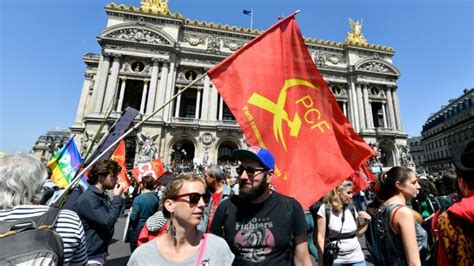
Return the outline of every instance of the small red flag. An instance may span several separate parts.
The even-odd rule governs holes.
[[[125,144],[124,140],[121,140],[110,158],[111,159],[117,162],[121,167],[121,171],[118,176],[120,180],[124,185],[125,183],[125,189],[126,191],[131,184],[131,180],[128,177],[127,172],[126,174],[125,155]]]
[[[368,167],[366,163],[363,163],[360,167],[348,180],[352,182],[354,184],[353,187],[353,193],[357,193],[369,187],[371,181],[375,181],[375,177],[372,172]]]
[[[162,176],[164,172],[164,168],[163,164],[160,159],[157,159],[147,163],[139,163],[137,167],[133,168],[131,172],[137,183],[140,183],[143,176],[152,176],[156,180]]]
[[[353,174],[362,162],[376,154],[354,131],[350,123],[339,108],[335,98],[316,67],[307,49],[293,14],[282,20],[208,71],[209,76],[235,117],[243,131],[250,145],[257,145],[267,148],[274,154],[276,165],[272,185],[281,193],[295,197],[305,209]]]

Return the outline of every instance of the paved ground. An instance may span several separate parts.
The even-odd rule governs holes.
[[[129,244],[122,241],[123,232],[125,225],[125,218],[121,217],[118,221],[115,227],[115,233],[113,238],[112,243],[109,247],[109,252],[110,254],[108,258],[108,265],[126,265],[128,261],[130,254],[130,249]],[[372,258],[368,252],[365,246],[365,238],[359,238],[362,247],[367,261],[367,265],[373,265]]]
[[[126,218],[120,217],[115,227],[114,237],[113,238],[112,243],[109,247],[109,251],[110,255],[108,257],[108,265],[126,265],[129,259],[130,255],[130,249],[129,244],[122,241]]]

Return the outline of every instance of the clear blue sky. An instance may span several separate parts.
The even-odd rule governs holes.
[[[188,18],[224,24],[249,27],[251,18],[242,14],[242,9],[254,9],[254,28],[262,30],[274,24],[279,16],[301,9],[297,19],[304,36],[333,41],[343,42],[349,29],[348,18],[363,19],[363,32],[369,43],[393,47],[395,51],[394,62],[401,72],[398,87],[404,129],[411,136],[419,135],[422,126],[430,114],[437,111],[451,99],[460,96],[464,88],[474,87],[474,17],[474,6],[472,0],[323,0],[169,0],[170,12],[178,12]],[[106,14],[103,9],[109,0],[0,0],[1,33],[0,31],[0,151],[13,152],[30,150],[36,139],[50,129],[57,127],[65,128],[72,125],[77,109],[85,67],[81,57],[87,52],[100,52],[96,37],[106,26]],[[140,0],[114,0],[119,4],[139,6]]]

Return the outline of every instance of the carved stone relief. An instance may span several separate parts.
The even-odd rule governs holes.
[[[201,44],[205,44],[206,38],[202,36],[189,34],[186,34],[184,37],[184,41],[189,43],[192,46],[197,46]]]
[[[94,134],[87,132],[89,131],[84,131],[84,132],[81,138],[81,156],[84,157],[94,138]]]
[[[378,73],[386,73],[395,74],[395,72],[387,66],[385,64],[378,62],[368,62],[358,67],[358,70],[362,70],[367,71]]]
[[[144,29],[130,28],[126,28],[128,29],[123,29],[112,32],[106,35],[105,37],[112,38],[127,40],[127,41],[146,42],[154,44],[169,44],[171,43],[162,36],[154,32]]]
[[[237,41],[233,40],[224,40],[224,47],[228,48],[232,51],[235,51],[244,45],[244,43],[242,42]]]
[[[215,36],[211,36],[213,37],[208,37],[207,42],[207,49],[210,50],[216,51],[220,50],[220,39]]]
[[[343,97],[347,97],[347,92],[345,88],[335,85],[334,86],[330,86],[331,91],[332,91],[335,96]]]
[[[313,54],[313,59],[317,66],[324,66],[326,65],[326,61],[325,56],[322,52],[318,51],[315,51]]]
[[[155,159],[159,156],[159,150],[155,143],[155,141],[159,136],[159,134],[153,136],[149,136],[143,133],[139,133],[137,136],[138,145],[137,156],[137,163],[145,163]]]
[[[410,153],[409,148],[407,145],[402,145],[398,144],[397,147],[399,151],[401,165],[404,166],[411,166],[409,167],[415,166],[413,159]]]
[[[344,56],[341,54],[322,52],[318,50],[316,50],[313,54],[313,59],[318,66],[325,66],[329,63],[336,65],[345,61]]]
[[[206,133],[205,133],[200,137],[199,138],[200,141],[205,145],[209,145],[215,141],[215,139],[212,135],[212,134],[208,132]]]

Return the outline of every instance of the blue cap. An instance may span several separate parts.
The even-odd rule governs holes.
[[[262,166],[267,169],[274,169],[275,163],[274,158],[270,151],[264,148],[262,148],[258,146],[252,146],[246,149],[237,149],[233,151],[233,157],[241,161],[245,158],[248,158],[252,160],[256,161]]]

